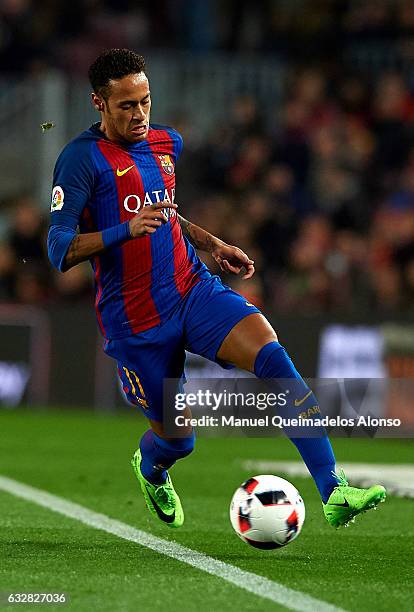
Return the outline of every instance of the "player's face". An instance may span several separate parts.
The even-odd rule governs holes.
[[[146,138],[148,134],[151,100],[148,79],[144,73],[129,75],[120,79],[109,81],[110,91],[109,96],[105,102],[102,112],[103,122],[106,135],[110,140],[121,141],[126,141],[132,143],[140,142]]]

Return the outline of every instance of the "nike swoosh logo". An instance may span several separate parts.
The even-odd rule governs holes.
[[[305,396],[305,397],[300,400],[295,399],[294,403],[295,407],[297,407],[303,404],[306,399],[312,394],[312,393],[311,389]]]
[[[349,503],[348,502],[344,497],[345,501],[346,502],[342,503],[331,504],[329,505],[344,507],[349,507]]]
[[[147,491],[155,510],[159,518],[163,521],[167,523],[171,523],[174,522],[175,518],[175,509],[172,515],[169,515],[165,514],[157,504],[151,495],[149,490],[146,486]]]
[[[120,170],[118,166],[116,173],[118,177],[121,177],[131,170],[134,166],[135,165],[132,165],[127,168],[123,170]]]

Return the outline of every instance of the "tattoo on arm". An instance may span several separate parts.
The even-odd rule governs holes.
[[[211,253],[220,241],[210,233],[198,226],[188,221],[180,215],[177,216],[182,229],[183,233],[197,249]]]
[[[66,266],[64,267],[72,267],[78,259],[79,255],[78,255],[80,239],[80,235],[78,234],[79,235],[75,236],[70,245],[66,255],[65,262]]]
[[[65,271],[82,262],[87,260],[96,255],[99,254],[105,250],[101,232],[94,232],[87,234],[79,234],[74,237],[67,252],[64,263],[64,269]]]

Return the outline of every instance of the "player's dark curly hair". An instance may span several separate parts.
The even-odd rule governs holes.
[[[142,56],[128,49],[110,49],[105,51],[93,62],[88,71],[89,79],[94,92],[106,98],[109,96],[109,81],[113,79],[119,79],[127,75],[145,72],[145,61]]]

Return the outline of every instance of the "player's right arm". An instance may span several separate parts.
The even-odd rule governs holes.
[[[54,267],[63,272],[78,264],[95,256],[110,248],[117,246],[131,239],[136,238],[155,232],[160,225],[167,222],[167,218],[162,212],[162,208],[176,208],[176,204],[164,203],[145,207],[136,214],[131,220],[106,229],[101,232],[95,232],[79,234],[77,230],[81,216],[85,207],[92,196],[95,185],[95,170],[91,155],[87,145],[78,141],[74,141],[65,148],[57,160],[54,172],[51,212],[51,222],[48,235],[48,250],[49,258]]]
[[[138,238],[154,232],[161,224],[169,222],[162,210],[166,208],[177,208],[177,205],[167,202],[161,202],[144,208],[140,211],[128,222],[107,229],[101,232],[93,232],[85,234],[77,234],[71,241],[64,259],[62,271],[66,271],[72,267],[101,253],[111,247],[116,246],[133,238]]]

